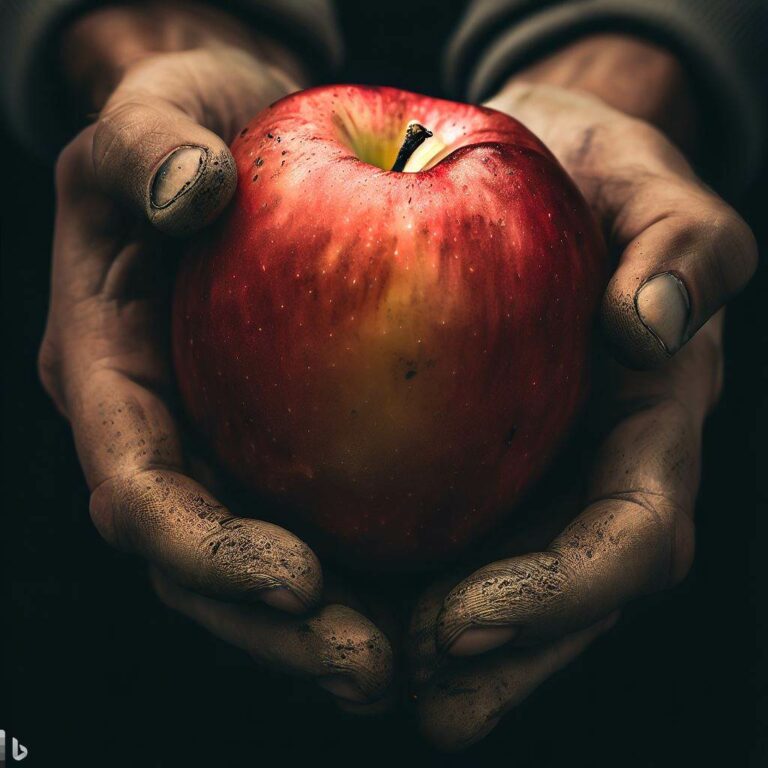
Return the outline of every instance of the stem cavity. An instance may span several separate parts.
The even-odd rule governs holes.
[[[418,122],[411,122],[407,127],[405,136],[395,161],[391,169],[394,172],[402,172],[409,159],[418,147],[427,139],[434,134]]]

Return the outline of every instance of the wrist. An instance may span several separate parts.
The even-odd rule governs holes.
[[[306,79],[300,61],[284,46],[257,33],[227,13],[203,3],[174,0],[147,0],[139,3],[112,5],[98,8],[74,20],[62,33],[60,50],[64,78],[71,91],[87,111],[100,110],[129,67],[141,60],[156,55],[202,48],[236,48],[244,51],[259,61],[280,70],[288,80],[302,85]]]
[[[523,82],[544,84],[590,93],[614,108],[654,125],[685,150],[693,151],[696,141],[696,103],[690,81],[682,64],[671,52],[653,43],[627,35],[606,33],[593,35],[574,41],[517,73],[508,81],[507,86]]]

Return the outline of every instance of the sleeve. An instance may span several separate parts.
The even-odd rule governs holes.
[[[476,101],[489,97],[513,72],[557,47],[593,31],[622,31],[652,39],[676,51],[691,72],[697,86],[713,105],[710,113],[718,122],[717,135],[722,137],[726,187],[735,190],[744,189],[754,177],[763,159],[767,119],[768,75],[766,71],[766,51],[768,47],[768,3],[761,0],[579,0],[473,0],[446,52],[445,71],[448,87],[455,96]]]
[[[55,36],[68,21],[91,8],[101,5],[97,0],[0,0],[0,112],[11,130],[35,155],[52,155],[67,139],[65,119],[67,94],[58,77]],[[300,52],[307,63],[309,71],[323,73],[334,69],[341,59],[342,45],[331,0],[227,0],[218,4],[220,8],[232,10],[250,22],[259,25]]]

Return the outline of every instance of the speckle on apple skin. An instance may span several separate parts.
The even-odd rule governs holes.
[[[209,440],[222,463],[247,487],[268,492],[293,508],[296,522],[310,525],[310,542],[327,554],[370,567],[419,567],[450,559],[496,524],[543,471],[574,418],[584,394],[589,328],[606,276],[605,246],[583,198],[547,149],[519,123],[501,113],[386,88],[329,85],[290,96],[258,115],[232,146],[241,181],[226,218],[181,262],[174,307],[174,357],[182,399],[193,422]],[[354,139],[380,136],[384,142],[396,141],[406,121],[415,119],[433,131],[447,147],[446,156],[429,170],[394,174],[363,161],[353,151]],[[254,175],[252,146],[269,174]],[[346,128],[342,116],[354,115],[355,136]]]

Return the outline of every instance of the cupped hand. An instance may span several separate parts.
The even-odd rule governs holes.
[[[681,152],[659,130],[646,122],[618,111],[592,95],[542,84],[515,81],[486,105],[515,116],[543,140],[579,186],[602,227],[618,262],[602,302],[602,328],[616,356],[631,367],[646,368],[665,363],[730,299],[746,285],[757,266],[755,237],[739,215],[697,178]]]
[[[444,580],[422,596],[413,615],[410,630],[411,668],[419,695],[419,717],[426,736],[443,749],[459,749],[472,744],[492,730],[501,717],[613,625],[622,607],[636,598],[675,586],[688,573],[694,553],[694,509],[699,478],[702,428],[706,415],[718,397],[721,381],[721,313],[707,323],[696,336],[664,369],[638,373],[608,360],[586,417],[595,433],[597,446],[584,484],[580,483],[581,467],[569,453],[565,458],[572,490],[525,515],[532,527],[510,539],[492,562],[461,578]]]
[[[694,503],[698,489],[703,422],[719,396],[722,377],[722,305],[746,283],[756,265],[756,246],[750,230],[734,211],[699,181],[680,152],[655,127],[612,108],[591,95],[529,82],[513,82],[487,105],[517,117],[546,143],[575,180],[602,225],[618,262],[602,303],[602,327],[613,351],[633,368],[654,367],[644,373],[607,360],[595,383],[595,397],[584,423],[605,432],[594,455],[587,487],[573,490],[583,501],[543,513],[541,531],[529,530],[525,542],[509,541],[504,556],[466,576],[437,583],[418,601],[410,627],[410,655],[422,730],[433,743],[446,750],[464,748],[485,736],[508,711],[611,626],[626,602],[676,584],[686,575],[694,555]],[[550,530],[554,521],[571,520],[560,532]]]
[[[97,49],[106,40],[120,41],[115,50],[90,52],[108,58],[96,73],[116,82],[94,125],[83,130],[62,152],[56,168],[57,199],[50,312],[39,359],[40,374],[45,387],[72,426],[78,455],[91,491],[90,511],[94,523],[108,543],[146,559],[153,567],[153,583],[162,600],[265,663],[314,680],[344,701],[367,702],[379,699],[389,686],[393,657],[386,637],[363,615],[324,592],[321,566],[311,549],[290,532],[268,522],[232,515],[196,477],[175,414],[168,342],[172,261],[159,232],[182,234],[204,225],[223,209],[235,188],[236,174],[227,146],[235,131],[263,107],[296,87],[262,43],[247,43],[227,29],[229,22],[193,6],[170,15],[159,4],[152,34],[173,42],[186,41],[181,51],[146,50],[142,30],[154,5],[138,10],[129,7],[96,12],[82,21],[73,34],[83,52],[89,39]],[[98,94],[107,86],[92,86]]]

